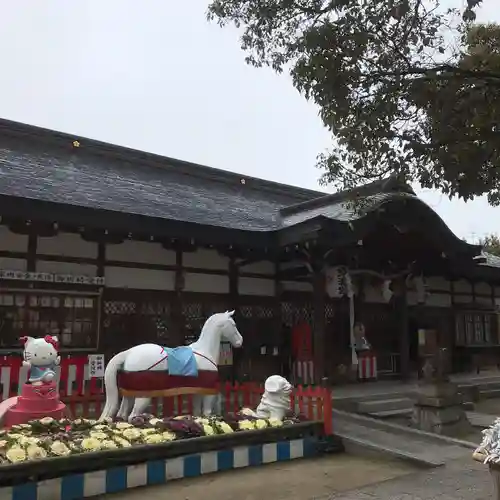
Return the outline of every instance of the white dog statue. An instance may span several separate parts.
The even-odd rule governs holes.
[[[273,375],[268,377],[265,383],[264,388],[265,391],[255,412],[249,409],[242,410],[242,413],[246,413],[258,418],[273,419],[278,419],[282,421],[291,408],[290,397],[293,387],[285,378],[279,375]]]

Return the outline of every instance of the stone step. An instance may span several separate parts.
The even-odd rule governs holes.
[[[487,399],[500,398],[500,388],[493,388],[489,389],[484,389],[480,390],[480,397],[484,399]]]
[[[467,417],[473,427],[486,428],[493,424],[496,417],[492,415],[475,412],[471,411],[472,412],[466,412]]]
[[[364,414],[370,414],[380,412],[399,410],[412,408],[413,404],[412,400],[408,398],[389,398],[382,400],[364,401],[360,401],[357,405],[357,412]]]
[[[365,454],[380,454],[410,461],[419,465],[429,467],[434,467],[443,465],[448,461],[469,456],[471,452],[470,447],[466,447],[449,439],[443,440],[439,437],[428,439],[425,433],[409,429],[401,431],[399,440],[391,427],[384,427],[378,424],[374,425],[369,421],[354,420],[336,413],[334,419],[334,433],[341,437],[347,452]],[[378,422],[372,418],[372,422]]]
[[[401,417],[411,416],[413,409],[412,407],[410,408],[406,408],[394,410],[389,410],[369,413],[368,415],[377,418],[382,418]]]

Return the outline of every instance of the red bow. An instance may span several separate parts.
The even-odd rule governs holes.
[[[51,336],[45,336],[44,338],[45,342],[46,342],[52,345],[56,351],[58,351],[59,345],[57,341]]]
[[[25,345],[28,339],[28,337],[26,336],[22,336],[24,337],[20,337],[19,339],[22,344]]]

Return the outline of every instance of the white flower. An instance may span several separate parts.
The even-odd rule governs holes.
[[[209,425],[210,423],[209,419],[207,418],[202,418],[200,417],[195,419],[195,422],[201,425]]]
[[[150,434],[154,434],[158,432],[157,429],[153,428],[146,428],[144,429],[140,429],[140,433],[145,436]],[[125,430],[124,432],[126,432]]]
[[[279,419],[277,418],[270,418],[269,417],[268,422],[271,427],[279,427],[283,426],[283,422]]]
[[[205,425],[207,424],[203,425],[202,425],[204,433],[206,436],[210,436],[215,434],[215,432],[213,428],[209,425]]]
[[[89,436],[92,438],[100,440],[104,440],[108,438],[107,434],[103,432],[95,431],[93,431],[89,433]]]
[[[140,430],[135,428],[131,428],[129,429],[125,429],[122,434],[124,438],[131,441],[136,440],[141,438],[142,434]]]
[[[12,463],[16,463],[25,461],[28,458],[24,449],[18,446],[13,446],[13,447],[9,449],[6,453],[6,458]]]
[[[99,425],[96,425],[92,428],[96,431],[103,431],[108,429],[108,427],[107,425],[97,424]]]
[[[20,445],[24,447],[29,446],[35,446],[39,444],[40,440],[36,438],[28,436],[21,436],[17,441],[19,445]]]
[[[174,433],[167,431],[166,431],[162,433],[163,440],[166,441],[172,441],[176,439],[176,435]]]
[[[163,438],[162,434],[151,434],[145,437],[145,443],[150,444],[156,444],[164,442],[164,438]]]
[[[17,433],[10,433],[8,434],[7,435],[8,439],[16,441],[25,437],[23,434]]]
[[[249,408],[242,408],[240,412],[243,415],[249,416],[253,416],[255,412]]]
[[[26,450],[28,457],[32,460],[40,459],[48,457],[47,456],[47,454],[45,450],[39,446],[35,445],[29,445]]]
[[[119,446],[124,448],[129,447],[131,447],[131,443],[125,439],[122,438],[118,436],[114,436],[113,439]]]
[[[110,439],[106,439],[106,440],[101,441],[101,448],[104,449],[117,449],[118,447],[117,443],[114,441]]]
[[[223,433],[230,433],[234,432],[230,425],[225,422],[221,421],[220,421],[216,424],[218,429]]]
[[[117,422],[116,424],[116,428],[120,430],[128,429],[133,427],[132,424],[125,422]]]
[[[54,421],[55,420],[51,417],[45,417],[41,419],[40,418],[39,423],[45,426],[51,425]]]
[[[258,419],[257,421],[256,419],[255,425],[256,429],[264,429],[268,427],[267,423],[266,421],[262,419]]]
[[[162,422],[162,420],[157,418],[152,418],[149,422],[151,425],[156,426],[158,424]]]
[[[101,442],[97,439],[89,437],[82,440],[81,445],[82,449],[86,451],[96,451],[100,449],[101,447]]]
[[[249,420],[242,420],[238,422],[238,426],[240,430],[251,430],[255,429],[255,427],[254,422],[253,422]]]
[[[71,452],[69,448],[63,442],[59,441],[54,441],[50,446],[50,452],[55,455],[58,456],[66,456],[70,454]]]

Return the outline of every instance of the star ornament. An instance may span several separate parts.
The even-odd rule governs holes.
[[[80,142],[76,140],[72,142],[72,144],[74,148],[79,148],[80,146]]]

